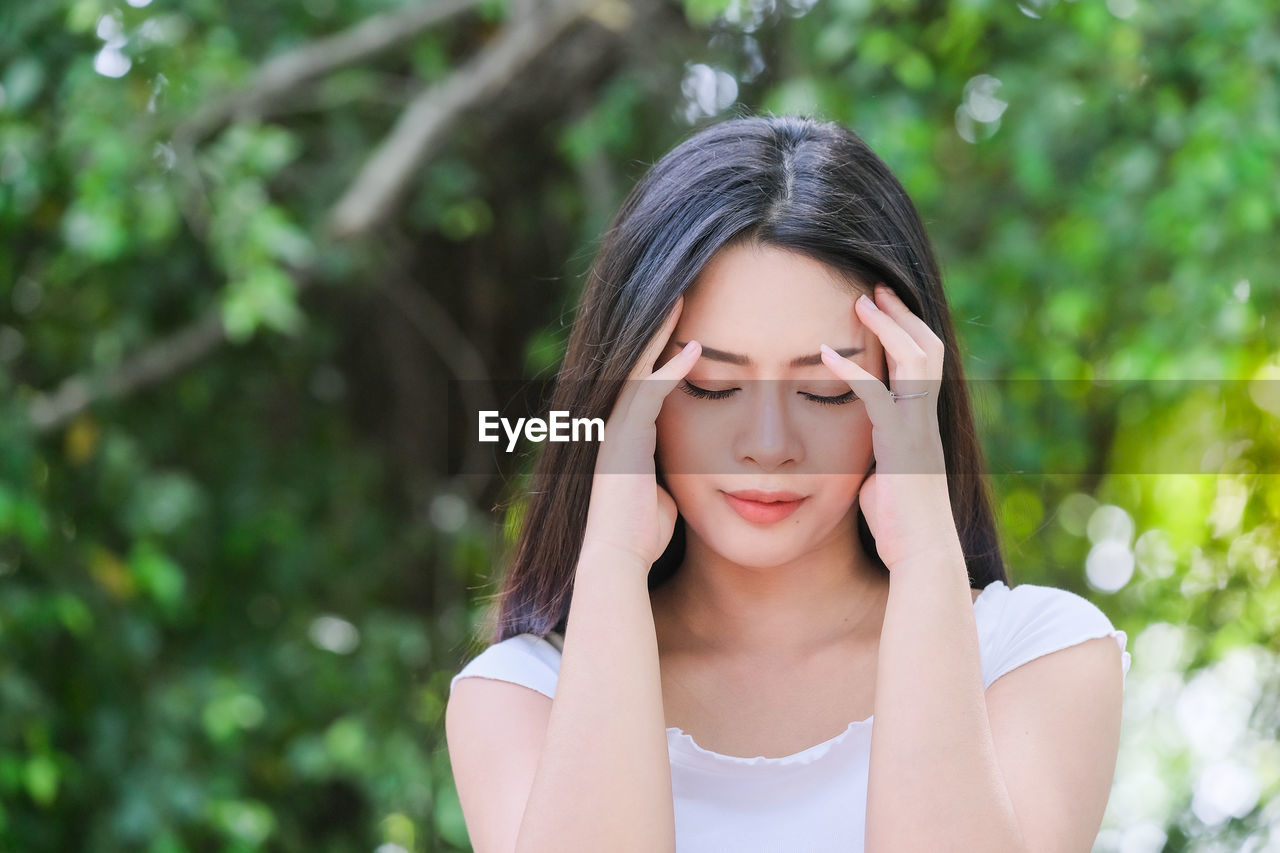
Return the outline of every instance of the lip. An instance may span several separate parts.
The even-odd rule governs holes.
[[[760,524],[771,524],[783,520],[795,512],[806,498],[793,492],[780,491],[741,490],[733,492],[722,492],[729,506],[743,518],[750,522]]]

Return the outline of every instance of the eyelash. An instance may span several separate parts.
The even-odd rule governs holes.
[[[686,393],[696,398],[712,400],[718,400],[727,398],[738,389],[711,390],[701,388],[692,384],[687,380],[683,380],[680,387]],[[797,392],[808,400],[824,405],[843,405],[858,399],[856,394],[851,390],[843,394],[835,397],[808,394],[803,392]]]

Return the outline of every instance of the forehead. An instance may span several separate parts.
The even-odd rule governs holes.
[[[853,311],[854,299],[868,287],[855,290],[838,272],[824,264],[800,254],[772,247],[748,244],[720,250],[686,294],[684,308],[676,330],[678,340],[694,338],[708,346],[747,354],[757,361],[780,361],[813,351],[823,342],[837,348],[864,344],[862,326]]]

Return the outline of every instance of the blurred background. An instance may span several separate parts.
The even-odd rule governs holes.
[[[935,240],[979,409],[1011,578],[1080,592],[1130,635],[1124,742],[1098,851],[1258,851],[1280,847],[1279,474],[1280,354],[1276,252],[1280,199],[1280,12],[1258,0],[307,0],[8,0],[0,20],[0,851],[468,851],[444,742],[442,716],[450,677],[489,640],[492,601],[519,515],[526,455],[509,471],[465,475],[443,415],[452,381],[553,376],[584,272],[610,215],[647,166],[696,127],[737,114],[810,113],[858,131],[904,181]]]

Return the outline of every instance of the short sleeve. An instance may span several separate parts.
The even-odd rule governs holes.
[[[465,666],[450,682],[450,693],[459,679],[471,677],[481,677],[510,682],[530,688],[554,699],[560,664],[560,652],[552,641],[533,634],[520,634],[489,646]]]
[[[984,689],[1006,673],[1041,656],[1096,638],[1112,636],[1121,649],[1122,679],[1127,677],[1131,656],[1126,650],[1127,638],[1126,632],[1115,629],[1109,619],[1095,604],[1068,590],[1021,583],[1012,589],[1005,587],[996,603],[1001,608],[990,636],[990,643],[982,658]]]

